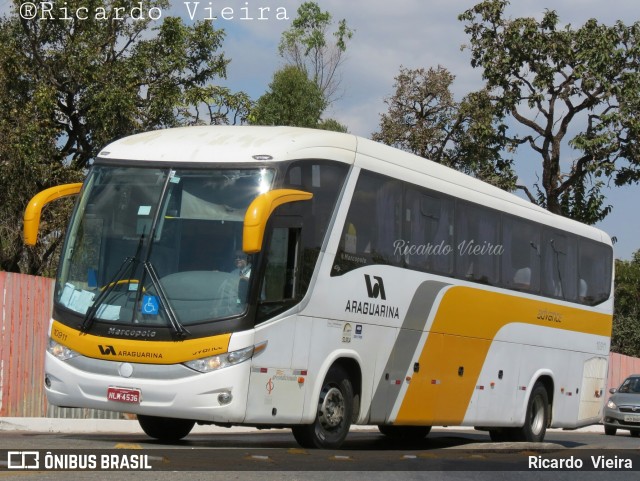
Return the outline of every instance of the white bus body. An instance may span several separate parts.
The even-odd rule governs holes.
[[[549,213],[511,194],[430,161],[355,136],[315,130],[271,127],[192,127],[143,133],[114,142],[100,153],[80,195],[61,259],[46,364],[46,390],[49,403],[61,406],[97,408],[138,414],[145,432],[162,440],[185,437],[195,422],[225,425],[291,426],[299,443],[312,447],[340,447],[351,424],[378,425],[387,436],[424,437],[432,426],[474,426],[489,431],[493,439],[542,441],[547,427],[574,428],[598,422],[602,413],[613,310],[611,239],[599,230]],[[250,280],[229,277],[227,258],[243,249],[252,266]],[[247,232],[251,212],[255,213],[258,234]],[[256,199],[272,192],[262,208]]]

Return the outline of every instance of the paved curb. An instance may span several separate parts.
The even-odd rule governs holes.
[[[16,431],[58,433],[142,433],[142,429],[136,420],[94,419],[36,418],[5,417],[0,419],[0,431]],[[210,425],[200,426],[196,425],[191,433],[229,433],[233,432],[238,433],[257,432],[257,428],[239,426],[228,428]]]
[[[0,431],[19,431],[53,433],[143,433],[136,420],[92,419],[39,418],[17,417],[2,417],[0,421]],[[196,425],[191,433],[247,433],[261,431],[253,427],[236,426],[228,428],[211,425],[200,426]],[[600,424],[581,428],[575,431],[583,432],[604,433],[603,428]],[[362,431],[377,430],[376,426],[352,426],[352,431]],[[452,426],[451,430],[474,430],[473,427]],[[447,429],[435,426],[434,430]],[[547,432],[563,431],[552,429]]]

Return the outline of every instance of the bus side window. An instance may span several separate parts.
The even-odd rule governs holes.
[[[371,252],[373,260],[377,263],[398,266],[403,265],[403,259],[396,247],[396,242],[402,235],[402,200],[403,186],[401,182],[394,179],[384,179],[376,190],[375,208],[374,212],[375,239],[375,243],[372,247]]]
[[[610,247],[590,240],[581,239],[579,245],[579,256],[578,269],[579,285],[578,300],[583,303],[591,305],[597,304],[607,299],[609,295],[611,287],[610,282],[606,282],[610,279],[612,267]]]
[[[543,234],[542,251],[543,266],[542,273],[542,294],[574,302],[577,298],[578,284],[577,273],[575,268],[577,261],[577,242],[576,238],[549,230],[545,230]]]
[[[454,203],[451,199],[431,193],[413,186],[407,186],[404,193],[405,221],[404,234],[399,247],[404,258],[405,265],[412,269],[448,275],[452,275],[453,261],[453,223]]]
[[[500,219],[496,212],[468,203],[458,202],[456,209],[456,275],[460,278],[491,285],[497,285],[499,278],[498,263],[500,256],[500,248],[498,235]]]
[[[331,276],[341,275],[354,269],[371,264],[382,264],[398,266],[402,265],[402,257],[397,251],[397,241],[402,239],[402,200],[403,184],[398,180],[366,171],[361,171],[343,228],[338,252],[336,256]]]
[[[539,229],[532,223],[520,219],[504,216],[503,221],[502,244],[504,251],[502,257],[502,277],[504,286],[508,288],[538,293],[540,285],[540,240]]]
[[[370,212],[375,201],[373,195],[369,192],[362,192],[356,191],[354,195],[347,220],[343,231],[342,242],[342,246],[343,251],[349,254],[356,254],[362,256],[367,256],[371,254],[371,243],[373,234],[374,224],[365,213]]]

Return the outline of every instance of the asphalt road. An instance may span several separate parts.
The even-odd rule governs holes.
[[[391,441],[371,428],[359,428],[351,432],[342,450],[307,450],[299,448],[289,430],[262,431],[200,427],[181,442],[173,445],[161,444],[146,437],[133,422],[128,422],[125,429],[110,431],[110,422],[67,420],[63,429],[46,425],[14,426],[0,419],[0,479],[76,480],[132,479],[160,481],[166,479],[203,479],[212,480],[261,479],[281,481],[303,479],[377,480],[414,479],[511,479],[515,478],[567,480],[638,479],[640,468],[640,441],[621,431],[617,436],[605,436],[601,427],[575,431],[549,430],[544,443],[492,443],[486,433],[469,429],[435,428],[427,439],[418,443],[400,443]],[[41,470],[19,469],[37,461]]]

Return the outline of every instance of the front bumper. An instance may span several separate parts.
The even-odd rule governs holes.
[[[603,419],[603,424],[606,426],[618,429],[640,431],[640,412],[636,413],[631,413],[623,412],[605,407]]]
[[[54,406],[88,408],[155,416],[188,419],[211,422],[238,424],[244,422],[251,362],[249,361],[208,373],[198,373],[182,365],[135,364],[86,358],[81,356],[70,361],[61,361],[47,352],[45,360],[45,390],[48,402]],[[140,391],[140,403],[135,403],[107,400],[108,388],[116,388]],[[220,402],[220,394],[231,394],[231,401],[225,404]]]

